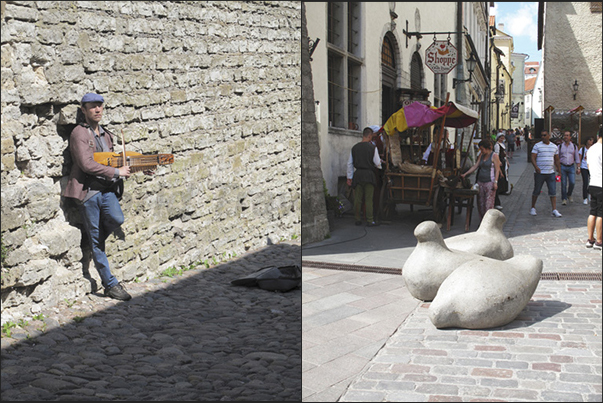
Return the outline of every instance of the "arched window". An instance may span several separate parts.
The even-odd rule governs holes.
[[[398,73],[396,67],[396,60],[397,48],[395,38],[391,32],[389,32],[383,37],[381,56],[382,86],[382,119],[384,123],[395,111],[399,109],[398,101],[396,98],[396,86]]]
[[[395,70],[396,66],[394,52],[394,48],[389,37],[386,35],[383,40],[382,53],[381,52],[382,61],[382,65],[389,67]]]

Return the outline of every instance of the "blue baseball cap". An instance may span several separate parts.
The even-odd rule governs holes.
[[[99,102],[104,103],[104,99],[102,96],[95,93],[88,93],[86,94],[85,94],[81,101],[81,105],[82,104],[90,102]]]

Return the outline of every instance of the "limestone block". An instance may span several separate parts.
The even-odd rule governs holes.
[[[510,259],[513,255],[513,249],[511,244],[502,231],[506,218],[502,212],[496,209],[491,209],[486,212],[476,232],[464,234],[448,238],[444,241],[450,249],[467,252],[495,259],[502,260]]]
[[[436,296],[429,307],[429,316],[432,322],[437,328],[454,327],[473,329],[481,329],[502,326],[513,321],[525,307],[534,293],[539,281],[543,266],[542,260],[531,256],[519,255],[508,260],[501,261],[485,257],[471,260],[465,263],[452,272],[442,283]]]
[[[415,228],[414,234],[419,242],[403,266],[402,275],[409,291],[413,297],[425,301],[431,301],[435,297],[442,282],[459,266],[471,260],[478,259],[479,255],[461,251],[452,251],[447,247],[437,224],[432,221],[424,221]]]
[[[79,249],[81,241],[81,231],[77,228],[65,222],[57,222],[50,226],[49,224],[48,229],[40,231],[37,235],[40,244],[47,247],[50,256],[58,256],[73,250],[79,250],[81,255],[81,249]]]

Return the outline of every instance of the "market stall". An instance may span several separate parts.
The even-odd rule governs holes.
[[[385,133],[385,150],[386,161],[384,171],[384,185],[381,190],[380,205],[380,213],[382,217],[388,218],[395,209],[396,204],[410,204],[411,210],[415,204],[432,207],[436,222],[444,218],[446,206],[446,196],[443,188],[451,183],[456,185],[461,164],[460,150],[463,139],[457,144],[456,140],[441,154],[446,145],[445,127],[461,128],[476,124],[480,113],[461,105],[450,102],[439,108],[432,107],[419,102],[414,102],[397,111],[390,117],[382,128]],[[416,156],[423,156],[428,147],[432,147],[433,157],[428,164],[422,164]]]

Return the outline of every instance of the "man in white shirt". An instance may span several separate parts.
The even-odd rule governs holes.
[[[597,142],[588,149],[587,155],[588,167],[590,175],[589,186],[589,191],[591,198],[590,214],[587,221],[588,240],[586,246],[588,248],[592,247],[599,250],[602,250],[603,210],[603,195],[602,182],[603,178],[602,169],[602,136],[601,129],[599,129]],[[596,228],[596,242],[593,236]]]
[[[537,215],[535,205],[543,185],[546,182],[551,203],[553,216],[558,218],[563,215],[556,210],[556,177],[555,172],[561,172],[558,147],[554,144],[550,142],[550,134],[544,129],[541,134],[542,140],[534,145],[531,156],[531,162],[535,169],[534,176],[535,187],[532,196],[532,207],[530,211],[530,215]]]

